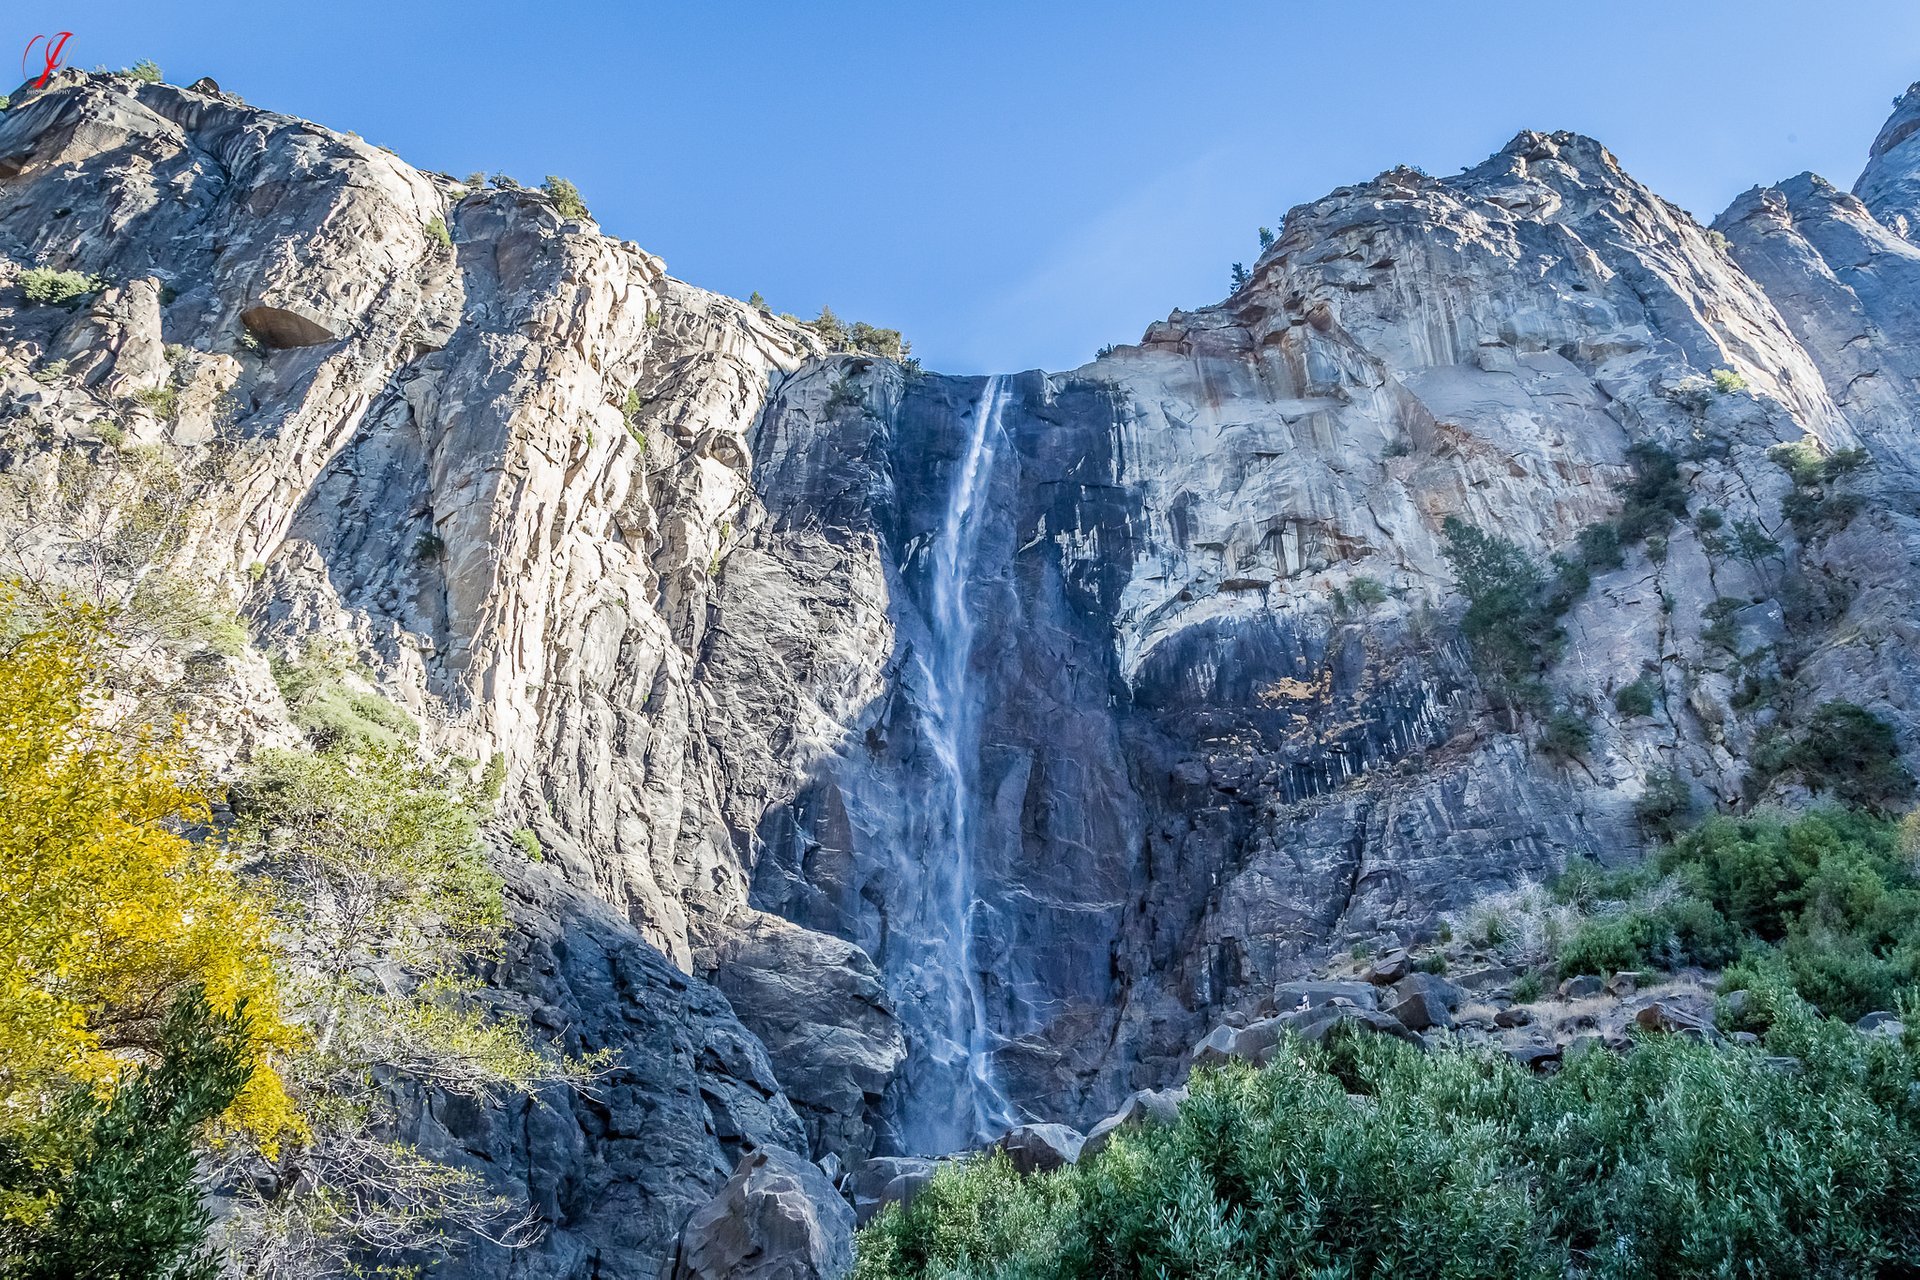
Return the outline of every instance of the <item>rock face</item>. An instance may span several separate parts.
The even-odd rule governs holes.
[[[813,1163],[775,1147],[747,1156],[721,1192],[690,1219],[672,1275],[673,1280],[837,1280],[852,1267],[854,1214]]]
[[[785,1214],[784,1155],[858,1162],[979,1146],[1020,1120],[1088,1126],[1174,1080],[1206,1030],[1249,1010],[1411,1036],[1386,999],[1279,988],[1355,943],[1383,954],[1484,893],[1582,857],[1628,858],[1641,842],[1635,803],[1804,802],[1805,788],[1753,766],[1829,700],[1855,701],[1919,743],[1920,257],[1920,89],[1903,96],[1852,196],[1808,175],[1745,194],[1708,230],[1631,179],[1598,142],[1523,132],[1481,166],[1443,180],[1400,169],[1296,209],[1243,288],[1073,372],[969,380],[825,350],[812,332],[671,278],[658,260],[525,190],[470,190],[354,138],[196,89],[63,72],[0,115],[0,522],[18,562],[86,582],[143,567],[211,584],[245,613],[255,648],[207,658],[182,706],[216,766],[297,737],[264,658],[326,651],[421,721],[427,747],[505,770],[499,824],[534,831],[549,863],[516,878],[521,939],[497,986],[559,1032],[627,1055],[617,1114],[548,1100],[467,1115],[422,1098],[419,1141],[524,1186],[550,1233],[512,1262],[479,1249],[447,1274],[656,1275],[681,1224],[725,1185],[726,1212]],[[1590,726],[1590,744],[1551,758],[1537,717],[1495,710],[1463,642],[1442,524],[1457,516],[1546,559],[1619,511],[1635,445],[1672,454],[1689,515],[1589,567],[1544,696]],[[1811,485],[1768,455],[1780,443],[1865,451],[1866,468]],[[70,306],[29,304],[16,286],[27,267],[80,271],[105,283]],[[180,537],[141,543],[158,505],[185,518]],[[1421,990],[1427,1021],[1450,1011],[1445,992]]]
[[[538,1035],[553,1037],[571,1054],[610,1051],[616,1069],[581,1093],[560,1088],[493,1106],[436,1092],[416,1097],[411,1128],[397,1136],[432,1157],[481,1174],[495,1193],[525,1199],[547,1230],[536,1249],[515,1251],[477,1242],[450,1265],[473,1277],[657,1276],[674,1255],[684,1224],[724,1202],[740,1213],[740,1230],[774,1250],[812,1238],[822,1262],[845,1254],[852,1215],[817,1168],[791,1152],[805,1150],[808,1141],[760,1042],[739,1023],[718,991],[676,969],[602,904],[536,867],[510,869],[509,890],[516,927],[491,980],[500,1006],[524,1017]],[[682,1275],[732,1275],[706,1268],[741,1236],[722,1231],[691,1252],[681,1247]],[[767,1270],[756,1274],[799,1277],[840,1273]]]

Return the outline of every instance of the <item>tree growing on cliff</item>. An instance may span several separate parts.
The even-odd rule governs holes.
[[[523,1020],[492,1015],[479,1000],[472,968],[498,955],[505,921],[502,881],[487,866],[476,817],[489,798],[402,747],[364,746],[320,752],[268,752],[232,794],[237,839],[254,854],[251,870],[273,888],[285,949],[288,1004],[312,1030],[313,1048],[295,1062],[294,1086],[309,1118],[311,1138],[275,1161],[238,1149],[228,1176],[249,1208],[231,1227],[229,1244],[256,1276],[302,1276],[343,1274],[361,1254],[391,1259],[422,1252],[444,1254],[476,1236],[511,1249],[536,1240],[540,1226],[525,1206],[491,1191],[481,1177],[380,1137],[399,1121],[392,1076],[449,1096],[485,1101],[554,1085],[585,1087],[603,1070],[598,1059],[569,1058],[535,1041]]]
[[[68,1235],[125,1216],[174,1222],[162,1235],[187,1248],[175,1174],[132,1161],[127,1149],[148,1143],[177,1152],[205,1151],[211,1121],[269,1151],[302,1131],[282,1075],[300,1035],[283,1019],[266,913],[237,875],[225,846],[209,836],[210,798],[194,780],[193,761],[172,727],[116,718],[104,709],[111,640],[102,611],[69,605],[51,617],[23,609],[15,592],[0,599],[0,788],[7,820],[0,824],[0,1152],[0,1215],[16,1253],[59,1222]],[[194,1066],[182,1058],[183,1018],[228,1047],[221,1064]],[[69,1202],[76,1195],[99,1200],[91,1210]],[[192,1093],[192,1105],[155,1100]],[[115,1236],[147,1229],[122,1223]]]
[[[558,213],[564,218],[586,220],[592,218],[577,187],[567,179],[554,175],[547,175],[542,186]]]

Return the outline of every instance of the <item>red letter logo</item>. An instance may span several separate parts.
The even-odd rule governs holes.
[[[62,49],[73,33],[59,32],[57,41],[43,35],[36,35],[23,53],[22,64],[23,79],[28,78],[27,61],[32,54],[35,46],[43,40],[48,41],[44,50],[44,70],[33,84],[33,88],[43,88],[52,74],[59,69]]]

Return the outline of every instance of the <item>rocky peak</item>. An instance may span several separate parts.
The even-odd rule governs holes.
[[[1915,134],[1920,131],[1920,83],[1915,83],[1894,101],[1894,110],[1874,140],[1869,153],[1869,161],[1852,188],[1879,220],[1903,236],[1920,224],[1920,142],[1915,142]]]

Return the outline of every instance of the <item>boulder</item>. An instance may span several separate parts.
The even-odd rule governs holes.
[[[907,1201],[933,1177],[941,1162],[932,1158],[913,1156],[875,1157],[855,1166],[845,1179],[845,1189],[858,1223],[864,1227],[886,1204]]]
[[[1613,996],[1622,998],[1635,994],[1646,975],[1633,971],[1616,972],[1606,983],[1606,991]]]
[[[1416,972],[1408,975],[1392,986],[1396,998],[1405,999],[1414,994],[1420,994],[1436,1002],[1450,1012],[1457,1011],[1463,1001],[1463,993],[1459,987],[1438,975],[1422,972]]]
[[[1411,959],[1404,947],[1386,951],[1372,963],[1367,973],[1368,982],[1378,985],[1391,985],[1407,975],[1411,970]]]
[[[1439,997],[1424,990],[1414,990],[1404,995],[1385,1011],[1409,1031],[1420,1032],[1432,1029],[1446,1029],[1452,1027],[1452,1016],[1447,1006]]]
[[[1507,1054],[1513,1061],[1530,1070],[1538,1071],[1559,1063],[1562,1052],[1560,1046],[1553,1044],[1529,1043],[1508,1047]]]
[[[1662,1000],[1653,1002],[1639,1009],[1634,1016],[1635,1023],[1644,1029],[1672,1034],[1682,1034],[1717,1043],[1720,1037],[1709,1013],[1702,1009],[1689,1008],[1677,1001]]]
[[[1894,1027],[1893,1035],[1898,1036],[1903,1029],[1897,1014],[1886,1011],[1875,1011],[1867,1014],[1858,1020],[1854,1025],[1857,1030],[1864,1032],[1875,1032],[1890,1024]]]
[[[1338,1028],[1345,1026],[1380,1033],[1424,1047],[1424,1042],[1416,1032],[1396,1018],[1377,1011],[1339,1006],[1323,1006],[1276,1020],[1286,1023],[1288,1029],[1306,1041],[1321,1043]]]
[[[1492,966],[1461,973],[1454,981],[1457,986],[1468,991],[1488,992],[1510,988],[1524,976],[1521,970],[1504,966]]]
[[[1379,998],[1375,987],[1368,982],[1314,981],[1297,981],[1279,984],[1273,991],[1272,1007],[1275,1014],[1284,1014],[1341,1002],[1345,1002],[1361,1008],[1377,1008]]]
[[[1566,1062],[1574,1062],[1588,1053],[1602,1050],[1605,1046],[1601,1036],[1593,1033],[1578,1035],[1570,1041],[1562,1051],[1562,1059]]]
[[[1533,1020],[1529,1010],[1521,1006],[1512,1006],[1495,1012],[1494,1025],[1501,1028],[1514,1028],[1528,1025]]]
[[[1179,1106],[1188,1096],[1185,1087],[1161,1090],[1146,1090],[1133,1093],[1119,1110],[1094,1126],[1086,1136],[1080,1152],[1081,1158],[1089,1157],[1102,1150],[1116,1132],[1129,1125],[1169,1125],[1177,1122]]]
[[[1599,977],[1591,975],[1579,975],[1561,982],[1558,994],[1564,999],[1581,999],[1600,995],[1604,989],[1604,984]]]
[[[855,1215],[819,1168],[799,1155],[771,1146],[746,1155],[731,1178],[707,1205],[696,1211],[684,1227],[672,1280],[839,1280],[852,1268]]]
[[[1254,1065],[1262,1065],[1270,1059],[1273,1050],[1290,1026],[1286,1017],[1267,1018],[1240,1028],[1227,1023],[1218,1026],[1194,1048],[1190,1056],[1190,1065],[1194,1067],[1217,1066],[1232,1060],[1246,1061]]]
[[[1018,1125],[995,1143],[994,1149],[1005,1153],[1016,1170],[1023,1174],[1051,1171],[1076,1162],[1086,1141],[1079,1132],[1067,1125],[1055,1123]]]

